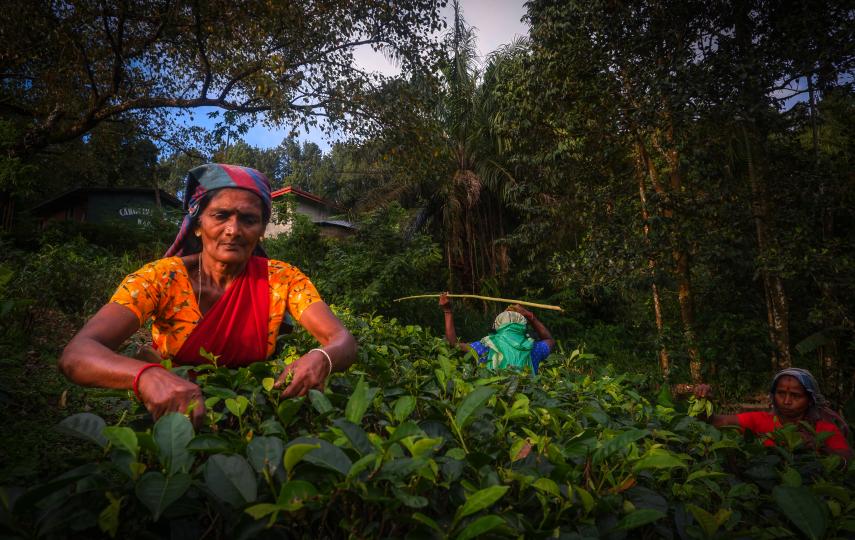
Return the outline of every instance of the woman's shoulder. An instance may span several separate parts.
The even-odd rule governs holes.
[[[137,270],[129,275],[129,277],[146,278],[150,280],[157,280],[161,278],[173,278],[177,275],[183,275],[187,273],[185,264],[180,257],[165,257],[167,258],[158,259],[147,263]]]
[[[268,259],[268,267],[270,275],[285,276],[294,276],[298,275],[302,276],[303,274],[300,269],[293,265],[284,261],[273,259]]]

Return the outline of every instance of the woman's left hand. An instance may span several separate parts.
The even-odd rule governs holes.
[[[529,322],[535,315],[530,311],[523,307],[518,304],[513,304],[506,309],[509,311],[514,311],[523,315]]]
[[[282,398],[291,398],[306,395],[312,388],[323,392],[326,380],[329,375],[329,364],[322,352],[314,350],[305,354],[285,368],[278,378],[274,388],[281,388],[288,378],[288,373],[294,373],[291,382],[284,389],[281,395]]]

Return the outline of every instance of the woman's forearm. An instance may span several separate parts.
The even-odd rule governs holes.
[[[444,319],[445,335],[447,342],[451,345],[456,347],[458,344],[458,339],[456,333],[455,324],[454,324],[452,311],[450,310],[443,310],[444,314]]]
[[[58,366],[62,373],[71,381],[82,386],[118,389],[128,389],[132,387],[135,376],[146,363],[141,361],[118,354],[91,338],[76,336],[65,348],[58,362]]]
[[[353,364],[356,359],[356,354],[358,345],[353,335],[344,328],[343,331],[336,333],[328,343],[324,344],[323,349],[329,354],[332,367],[331,372],[341,371],[345,371]]]
[[[65,376],[75,383],[86,386],[120,389],[131,388],[135,376],[146,363],[114,352],[127,338],[134,334],[139,325],[136,315],[127,308],[116,304],[107,304],[98,311],[71,340],[62,352],[58,362],[58,367]]]
[[[540,340],[546,341],[551,350],[555,347],[555,342],[546,326],[532,313],[528,321]]]

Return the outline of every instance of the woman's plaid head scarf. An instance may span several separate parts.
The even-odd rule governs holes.
[[[232,165],[210,163],[199,166],[189,171],[187,176],[184,203],[184,209],[187,213],[184,218],[177,236],[165,255],[166,257],[186,255],[200,251],[193,238],[191,229],[201,210],[214,191],[225,188],[245,189],[254,193],[262,200],[264,222],[268,221],[271,214],[271,191],[270,182],[264,174],[252,168]],[[264,256],[263,248],[256,246],[256,254]]]

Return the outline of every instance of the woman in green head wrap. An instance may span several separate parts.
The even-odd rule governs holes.
[[[496,317],[493,326],[493,333],[477,341],[468,343],[459,341],[456,334],[451,307],[451,301],[444,292],[439,299],[439,304],[444,313],[446,338],[448,342],[464,351],[474,350],[480,362],[492,369],[523,369],[527,367],[537,374],[539,363],[549,355],[555,344],[549,331],[533,313],[518,305],[510,306]],[[529,324],[539,339],[535,340],[529,337],[526,330]]]

